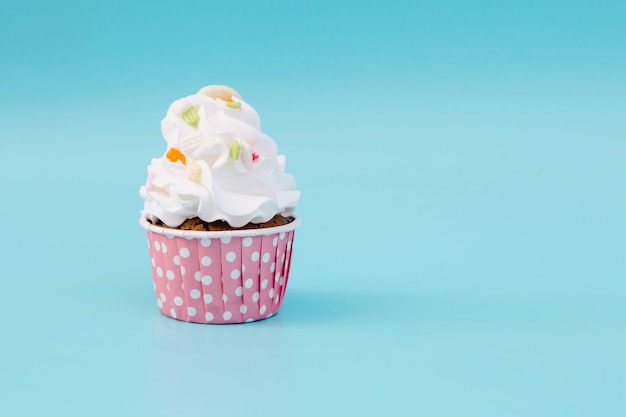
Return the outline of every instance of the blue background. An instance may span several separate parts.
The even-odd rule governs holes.
[[[41,2],[4,0],[0,12],[0,342],[0,416],[180,416],[195,415],[260,416],[421,415],[436,416],[626,416],[626,196],[626,5],[619,1],[498,1],[194,2]],[[137,223],[142,202],[138,195],[150,159],[165,152],[159,123],[170,103],[206,84],[232,84],[261,114],[264,130],[276,140],[303,193],[299,212],[304,221],[297,234],[290,287],[279,315],[263,322],[234,326],[203,326],[174,321],[161,315],[154,300],[144,232]]]

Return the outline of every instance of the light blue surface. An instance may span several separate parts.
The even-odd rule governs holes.
[[[356,415],[491,416],[626,416],[626,196],[626,8],[623,2],[318,2],[236,2],[99,2],[5,2],[0,13],[0,261],[0,416],[333,416]],[[290,286],[281,313],[268,321],[238,326],[204,326],[178,322],[160,315],[153,296],[144,232],[136,223],[142,203],[138,195],[150,159],[165,151],[158,124],[172,101],[212,82],[233,85],[260,113],[265,131],[276,140],[303,192]]]

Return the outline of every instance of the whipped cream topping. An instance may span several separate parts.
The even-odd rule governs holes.
[[[258,114],[250,105],[243,101],[235,91],[227,87],[211,86],[218,89],[220,93],[210,96],[203,94],[192,95],[176,101],[170,107],[161,123],[162,132],[167,144],[167,150],[162,157],[153,159],[148,169],[148,178],[146,184],[140,188],[140,194],[145,201],[142,215],[151,220],[159,219],[171,227],[177,227],[187,219],[197,217],[208,222],[222,220],[227,222],[233,227],[241,227],[248,223],[260,223],[268,221],[278,213],[288,217],[294,212],[300,197],[294,177],[285,172],[285,156],[277,154],[277,147],[273,140],[262,132]]]

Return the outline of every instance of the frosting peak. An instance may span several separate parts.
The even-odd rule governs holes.
[[[146,184],[140,188],[140,194],[145,201],[143,215],[152,220],[159,219],[170,226],[176,227],[189,218],[197,217],[208,222],[224,220],[234,227],[241,227],[248,223],[260,223],[270,220],[275,214],[292,215],[300,198],[294,177],[284,172],[285,157],[277,154],[277,147],[270,137],[261,132],[260,118],[254,109],[244,101],[234,89],[224,86],[206,86],[196,94],[174,101],[161,123],[161,129],[168,148],[162,157],[153,159],[148,169],[148,178]]]

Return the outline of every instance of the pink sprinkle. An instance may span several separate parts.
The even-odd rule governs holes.
[[[257,160],[259,157],[259,156],[256,152],[252,152],[252,160],[253,162]]]
[[[153,181],[156,176],[156,175],[154,172],[150,171],[148,175],[148,177],[146,185],[146,191],[150,192],[153,188]]]

